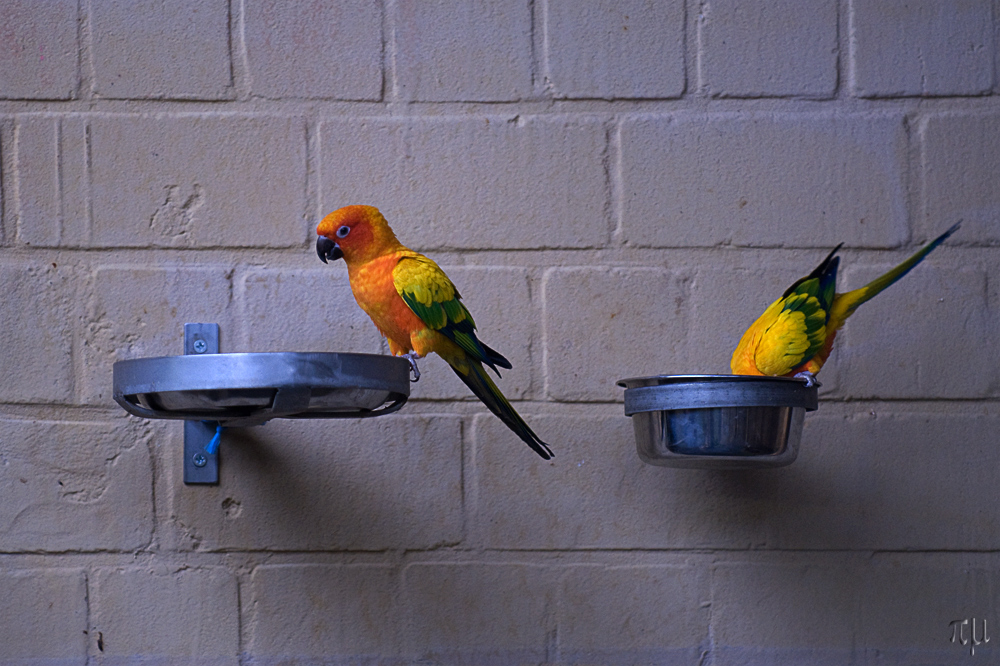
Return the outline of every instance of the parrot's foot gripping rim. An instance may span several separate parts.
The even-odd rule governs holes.
[[[813,373],[807,371],[803,371],[798,373],[793,376],[794,378],[803,379],[806,381],[806,387],[809,388],[816,387],[820,387],[821,384]]]
[[[421,374],[417,366],[416,361],[420,357],[415,351],[400,355],[409,362],[411,373],[410,381],[415,383],[415,382],[419,381]]]

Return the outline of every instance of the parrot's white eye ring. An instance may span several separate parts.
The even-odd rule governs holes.
[[[338,228],[335,235],[339,238],[344,238],[350,233],[351,229],[350,227],[345,225]]]

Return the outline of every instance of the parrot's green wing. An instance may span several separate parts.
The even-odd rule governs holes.
[[[785,375],[811,359],[823,349],[827,337],[830,309],[835,297],[836,277],[840,259],[835,255],[842,245],[837,245],[811,273],[792,284],[776,302],[771,305],[754,325],[763,330],[754,358],[757,368],[766,375],[775,376]]]
[[[421,255],[402,257],[393,270],[392,277],[397,292],[411,310],[430,328],[439,332],[455,343],[473,358],[496,370],[496,366],[511,368],[510,363],[501,355],[478,340],[475,331],[475,322],[467,309],[461,302],[461,297],[455,286],[435,262]]]

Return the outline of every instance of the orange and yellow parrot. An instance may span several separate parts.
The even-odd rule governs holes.
[[[744,334],[733,354],[731,361],[732,373],[740,375],[801,376],[812,386],[816,376],[831,352],[837,332],[858,307],[904,276],[960,227],[958,223],[896,267],[861,288],[845,293],[835,293],[839,257],[835,256],[842,244],[833,249],[814,271],[791,285],[778,300],[771,304]]]
[[[553,455],[547,444],[534,433],[492,381],[483,365],[489,366],[499,377],[498,366],[509,370],[512,366],[506,358],[480,341],[471,314],[461,302],[459,291],[435,262],[401,244],[378,209],[370,206],[350,205],[328,214],[317,227],[317,253],[323,262],[343,258],[347,265],[351,288],[356,300],[388,342],[391,354],[409,359],[415,380],[420,378],[415,360],[435,352],[447,362],[458,376],[489,409],[536,453],[548,461]]]

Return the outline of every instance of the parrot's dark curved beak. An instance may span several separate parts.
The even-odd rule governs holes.
[[[340,247],[332,240],[323,236],[319,236],[316,245],[316,250],[320,260],[327,264],[328,259],[337,260],[343,258],[343,253]]]

